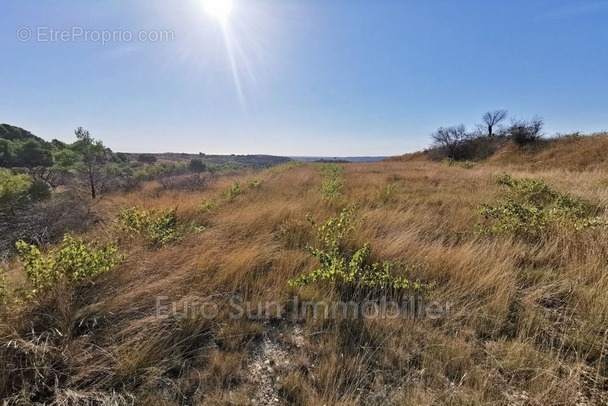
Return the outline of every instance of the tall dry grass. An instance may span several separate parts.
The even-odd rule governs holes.
[[[344,186],[338,199],[324,203],[319,188],[323,179],[315,163],[299,167],[221,177],[200,192],[163,191],[151,183],[140,191],[110,197],[96,207],[102,222],[85,236],[113,239],[112,221],[119,210],[134,206],[141,208],[176,208],[181,223],[205,225],[205,232],[185,232],[179,240],[156,250],[137,240],[120,244],[126,260],[117,268],[87,284],[67,286],[38,299],[5,307],[0,324],[0,395],[7,404],[108,404],[211,405],[264,403],[301,405],[470,404],[601,404],[606,402],[608,335],[608,230],[562,230],[532,243],[507,235],[490,237],[474,233],[478,204],[495,202],[503,193],[490,179],[504,169],[495,163],[468,168],[414,160],[344,165]],[[373,260],[390,260],[415,265],[413,278],[436,284],[430,298],[451,305],[449,318],[408,320],[347,318],[325,319],[295,314],[289,304],[293,295],[316,301],[335,297],[332,288],[320,285],[294,290],[286,282],[318,266],[305,247],[315,243],[313,230],[306,220],[307,212],[320,222],[336,214],[342,206],[357,201],[360,224],[347,243],[354,248],[371,243]],[[545,180],[556,189],[608,204],[607,178],[601,170],[580,172],[551,165],[534,169],[534,177]],[[211,300],[219,306],[215,317],[157,317],[157,297],[183,310],[196,301]],[[231,319],[230,300],[236,296],[249,303],[278,302],[281,317]],[[235,180],[240,181],[244,192],[230,203],[222,195]],[[24,284],[19,263],[6,263],[14,286]],[[530,177],[529,169],[513,166],[510,171],[514,177]],[[211,211],[200,210],[200,202],[212,198],[219,204]],[[247,187],[248,178],[263,180],[260,187]],[[255,362],[268,361],[260,373]],[[264,391],[272,397],[257,398],[262,386]]]

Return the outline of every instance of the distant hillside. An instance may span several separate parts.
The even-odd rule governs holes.
[[[48,142],[43,139],[22,128],[15,126],[7,124],[0,124],[0,138],[6,139],[12,141],[27,141],[34,140],[38,142],[44,143]]]

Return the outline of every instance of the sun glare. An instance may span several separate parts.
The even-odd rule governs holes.
[[[228,19],[232,10],[233,4],[233,0],[202,0],[205,11],[211,16],[219,20],[220,22],[225,23]]]

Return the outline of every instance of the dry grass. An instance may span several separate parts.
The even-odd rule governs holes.
[[[302,405],[409,404],[505,404],[538,405],[603,404],[608,372],[608,273],[608,230],[560,231],[532,244],[507,235],[489,237],[476,234],[473,226],[480,220],[476,206],[498,200],[502,192],[490,179],[503,169],[500,159],[468,169],[420,160],[344,165],[344,186],[337,201],[325,204],[319,190],[322,180],[318,165],[311,164],[284,170],[222,176],[201,192],[163,191],[152,184],[137,192],[113,196],[99,205],[97,214],[105,220],[87,234],[112,239],[111,223],[116,213],[123,208],[176,208],[181,223],[205,225],[205,232],[187,232],[176,242],[155,250],[135,240],[120,246],[127,259],[120,266],[89,284],[69,287],[32,302],[15,305],[3,311],[0,327],[0,395],[9,404],[75,404],[243,405],[257,403]],[[306,245],[315,241],[306,213],[322,221],[336,214],[342,205],[359,201],[358,215],[362,222],[348,243],[355,247],[371,242],[373,260],[391,260],[416,265],[416,274],[406,276],[437,285],[430,297],[442,303],[451,302],[451,315],[435,320],[338,318],[333,320],[295,315],[289,304],[290,298],[325,300],[336,296],[331,287],[311,286],[296,290],[287,287],[288,280],[316,268],[315,260],[306,252]],[[608,204],[607,177],[594,166],[582,173],[575,164],[556,165],[561,160],[545,150],[546,165],[530,168],[516,161],[508,170],[516,177],[532,176],[545,180],[556,189]],[[189,317],[156,317],[158,296],[182,311],[196,301],[213,301],[219,308],[213,318],[190,312]],[[230,319],[232,297],[252,304],[252,313],[265,312],[256,305],[275,300],[282,317]],[[230,203],[221,196],[238,179],[244,192]],[[18,263],[5,264],[15,285],[23,284]],[[219,207],[208,212],[198,209],[203,199],[216,199]],[[247,179],[254,177],[263,181],[260,187],[247,187]],[[584,142],[601,143],[600,138]]]

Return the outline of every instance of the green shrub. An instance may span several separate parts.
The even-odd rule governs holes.
[[[51,288],[62,282],[75,282],[87,279],[101,274],[110,270],[116,266],[120,259],[117,253],[117,249],[113,243],[102,245],[96,240],[86,244],[82,239],[70,237],[66,235],[60,248],[50,251],[45,257],[36,246],[20,241],[16,244],[19,258],[25,269],[28,281],[32,287],[31,295],[42,292]]]
[[[136,208],[130,208],[120,212],[117,217],[116,223],[120,231],[128,236],[143,236],[151,246],[160,247],[175,240],[178,236],[177,227],[177,217],[175,209],[155,210],[139,210]]]
[[[205,172],[207,168],[205,163],[200,158],[191,159],[191,160],[189,164],[189,169],[193,172],[198,173]]]
[[[337,177],[341,177],[343,172],[343,170],[341,166],[337,164],[331,163],[326,163],[321,165],[320,171],[322,175],[323,176],[327,178]]]
[[[199,205],[199,210],[203,212],[211,212],[217,209],[218,208],[218,204],[216,200],[214,199],[204,199]]]
[[[31,178],[25,174],[14,174],[11,170],[4,168],[0,168],[0,206],[5,205],[9,205],[17,203],[28,198],[29,193],[32,186]]]
[[[308,246],[309,252],[319,260],[320,267],[310,273],[301,275],[294,280],[289,280],[289,285],[293,287],[299,287],[314,283],[326,281],[331,283],[340,291],[354,294],[374,292],[401,293],[407,291],[412,291],[422,293],[428,289],[429,285],[413,282],[406,278],[394,276],[394,271],[412,270],[401,264],[385,261],[370,263],[371,245],[367,243],[362,247],[350,252],[344,245],[344,240],[354,229],[359,222],[354,218],[355,206],[351,206],[342,210],[338,217],[331,218],[321,225],[316,224],[309,214],[308,219],[315,229],[319,247]]]
[[[51,191],[48,185],[45,182],[38,180],[33,181],[28,189],[28,195],[32,201],[38,201],[45,200],[51,197]]]
[[[339,198],[341,189],[344,185],[344,181],[342,175],[342,167],[336,164],[323,164],[320,169],[320,171],[324,179],[321,186],[320,191],[322,195],[322,199],[326,202],[333,202]]]
[[[323,182],[321,186],[320,191],[322,195],[322,199],[327,202],[332,202],[336,200],[340,195],[340,191],[343,186],[343,178],[326,178]]]
[[[230,187],[225,193],[225,197],[228,202],[231,202],[235,200],[239,196],[243,193],[243,189],[238,181],[234,181],[232,185]]]
[[[511,233],[524,237],[537,237],[556,227],[564,227],[576,230],[592,227],[606,227],[606,221],[597,216],[603,211],[598,205],[584,199],[552,190],[545,182],[535,179],[516,180],[506,173],[495,176],[495,182],[508,188],[508,193],[506,198],[494,205],[483,205],[477,208],[487,221],[477,226],[480,231],[486,233]]]
[[[263,182],[264,181],[255,178],[248,180],[248,186],[251,188],[260,188]]]

